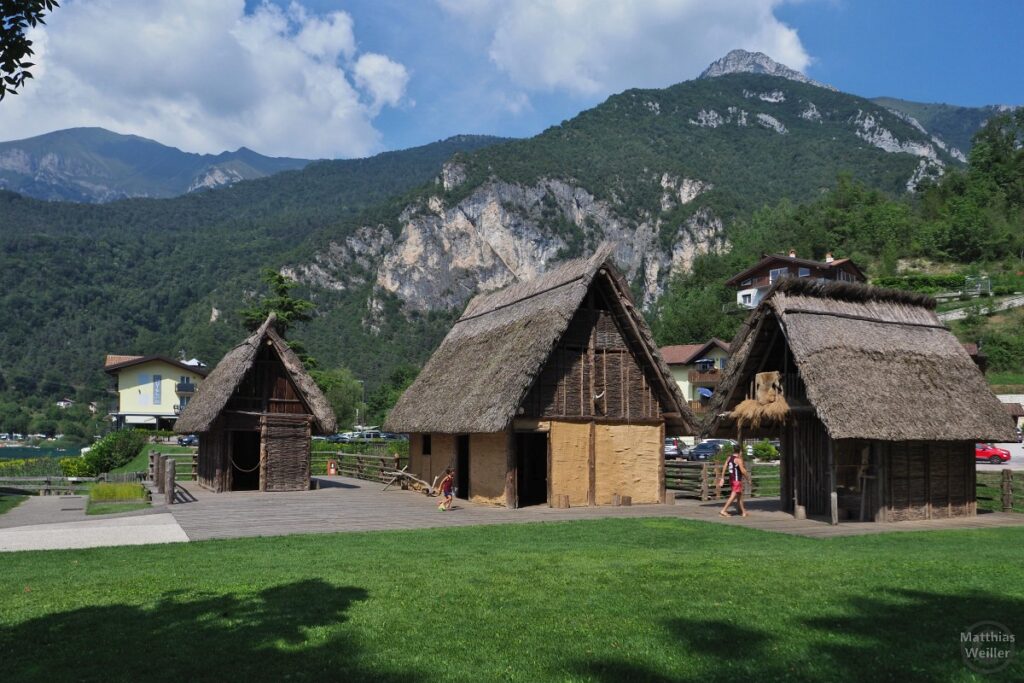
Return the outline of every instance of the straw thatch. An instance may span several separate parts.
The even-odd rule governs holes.
[[[508,428],[532,385],[583,302],[594,278],[607,278],[606,282],[616,293],[612,306],[639,331],[639,339],[630,331],[625,331],[653,361],[656,389],[666,412],[678,415],[667,420],[673,429],[691,434],[696,424],[640,313],[636,309],[624,281],[610,260],[611,248],[604,246],[588,259],[569,261],[534,279],[474,298],[413,383],[400,399],[387,419],[386,429],[400,432],[471,433],[498,432]]]
[[[928,296],[849,283],[799,279],[781,279],[746,321],[730,347],[735,351],[712,406],[707,432],[724,427],[722,415],[740,403],[776,328],[784,339],[806,389],[807,399],[833,439],[873,439],[895,441],[935,441],[1006,440],[1013,437],[1012,424],[966,351],[934,314],[935,301]]]
[[[314,426],[317,433],[326,434],[335,431],[336,425],[332,407],[320,389],[304,368],[302,362],[273,328],[276,317],[272,312],[265,322],[247,339],[227,353],[197,389],[196,394],[183,410],[175,425],[175,431],[179,433],[201,433],[209,431],[239,385],[253,367],[260,347],[267,342],[271,343],[290,377],[306,409],[315,418]]]

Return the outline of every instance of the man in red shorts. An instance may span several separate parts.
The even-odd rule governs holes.
[[[719,488],[723,485],[725,479],[728,478],[731,490],[731,494],[719,514],[723,516],[730,516],[728,510],[734,501],[738,504],[739,511],[743,517],[748,516],[743,503],[743,478],[748,476],[742,456],[737,452],[732,452],[732,445],[725,445],[723,449],[729,449],[730,453],[725,465],[724,476],[720,477],[717,484]]]

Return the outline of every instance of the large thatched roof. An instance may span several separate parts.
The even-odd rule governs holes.
[[[733,357],[710,409],[711,419],[705,431],[717,431],[727,424],[721,416],[743,400],[751,379],[759,370],[781,370],[760,365],[777,330],[787,345],[807,391],[807,398],[833,439],[873,439],[899,441],[1008,440],[1014,436],[1011,421],[962,345],[936,317],[934,300],[926,296],[856,284],[789,278],[779,281],[744,324],[731,345]]]
[[[476,296],[390,414],[385,428],[400,432],[477,433],[502,431],[509,427],[519,407],[551,353],[566,330],[595,278],[605,278],[617,294],[613,303],[638,332],[625,332],[651,361],[641,365],[654,365],[653,373],[658,376],[658,390],[666,412],[678,415],[668,418],[669,429],[690,434],[696,426],[687,405],[662,358],[640,313],[636,310],[624,281],[610,260],[610,248],[602,247],[591,258],[569,261],[529,281],[518,283],[496,292]]]
[[[199,386],[194,396],[184,409],[175,425],[175,431],[179,433],[201,433],[209,431],[214,422],[226,405],[234,392],[254,364],[260,347],[269,341],[280,358],[303,402],[314,417],[314,432],[324,434],[335,431],[336,425],[332,407],[315,382],[306,371],[301,361],[272,327],[276,317],[272,313],[260,327],[244,341],[227,353],[203,382]]]

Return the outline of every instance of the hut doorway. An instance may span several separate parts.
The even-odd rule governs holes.
[[[517,507],[523,507],[535,505],[546,505],[548,501],[547,457],[548,453],[548,433],[544,432],[537,433],[517,433],[516,438],[516,452],[517,492],[518,496]]]
[[[231,472],[231,491],[249,491],[260,490],[260,433],[255,431],[236,431],[231,434],[230,460]]]
[[[469,486],[470,477],[469,474],[469,449],[470,439],[469,435],[460,435],[457,437],[456,468],[456,479],[455,483],[456,489],[455,493],[457,498],[468,500],[470,495]]]

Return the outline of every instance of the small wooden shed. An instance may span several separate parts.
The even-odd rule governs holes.
[[[410,471],[430,482],[451,466],[456,469],[458,497],[510,507],[544,504],[600,505],[628,496],[633,503],[660,503],[664,494],[663,436],[694,433],[694,420],[622,278],[604,246],[592,258],[566,262],[541,276],[474,298],[385,422],[388,430],[410,433]]]
[[[965,349],[934,314],[935,300],[922,295],[858,284],[791,278],[780,280],[744,324],[731,345],[734,355],[713,402],[707,432],[723,436],[778,436],[781,440],[781,497],[784,508],[795,513],[856,520],[893,521],[972,515],[976,512],[974,443],[985,440],[1005,441],[1013,437],[1012,423]],[[774,384],[758,394],[758,379]],[[767,404],[781,394],[782,403]]]
[[[271,491],[297,491],[309,489],[311,435],[332,433],[336,428],[332,408],[297,356],[274,329],[275,315],[271,315],[251,336],[227,353],[201,385],[178,419],[174,430],[179,433],[194,433],[199,436],[198,484],[215,492],[248,490]]]

